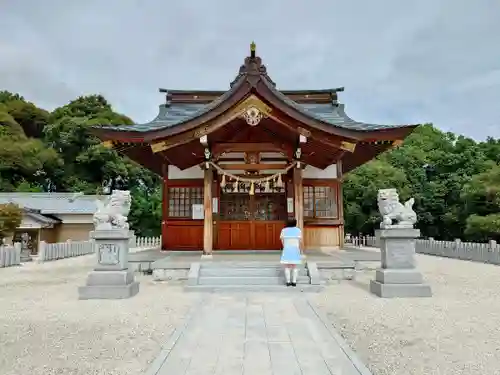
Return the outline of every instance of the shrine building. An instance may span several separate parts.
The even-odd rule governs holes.
[[[347,116],[343,104],[338,103],[338,94],[343,88],[315,90],[282,90],[277,88],[259,57],[255,53],[255,44],[251,44],[250,53],[227,91],[182,90],[159,89],[167,99],[160,107],[158,116],[149,123],[132,125],[95,127],[91,130],[107,145],[163,177],[163,191],[162,250],[203,250],[206,255],[218,250],[272,250],[281,248],[279,235],[286,219],[295,217],[303,231],[305,249],[337,249],[343,247],[344,229],[342,190],[342,176],[387,150],[400,144],[418,125],[380,125],[358,122]]]

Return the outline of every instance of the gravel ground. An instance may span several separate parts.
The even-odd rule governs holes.
[[[161,346],[176,326],[180,326],[188,311],[198,297],[197,293],[184,293],[180,286],[153,283],[151,276],[136,276],[141,283],[139,294],[131,299],[103,301],[94,300],[78,301],[77,287],[84,284],[86,276],[94,264],[94,255],[40,264],[29,264],[24,266],[0,269],[0,375],[48,375],[55,374],[74,375],[83,374],[88,375],[103,374],[110,375],[141,374],[158,354]]]
[[[98,374],[115,375],[140,374],[157,355],[163,342],[183,320],[189,309],[199,297],[196,293],[184,293],[181,287],[152,282],[150,276],[136,276],[141,282],[141,292],[132,299],[113,301],[78,301],[77,287],[84,284],[86,275],[95,263],[93,255],[42,264],[30,264],[20,267],[0,269],[0,375]],[[374,277],[374,271],[366,271],[358,275],[356,281],[346,281],[326,288],[323,294],[309,296],[317,306],[329,316],[333,323],[375,375],[500,375],[500,267],[449,259],[418,255],[419,268],[435,293],[432,298],[416,299],[381,299],[368,293],[369,280]]]
[[[369,280],[374,277],[374,271],[364,271],[355,281],[342,283],[329,287],[325,293],[312,297],[317,306],[331,319],[332,323],[375,375],[500,375],[500,267],[491,265],[422,255],[417,255],[417,261],[427,283],[431,285],[434,294],[433,298],[411,299],[381,299],[368,293]]]

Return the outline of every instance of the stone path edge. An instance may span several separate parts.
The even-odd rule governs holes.
[[[175,328],[171,335],[166,340],[162,346],[159,353],[149,366],[144,375],[157,375],[162,366],[184,332],[200,307],[206,299],[206,296],[200,296],[199,300],[190,308],[185,319],[183,324],[179,327]]]
[[[338,344],[341,349],[349,359],[358,371],[360,375],[374,375],[359,358],[355,352],[351,348],[340,334],[335,330],[333,326],[329,321],[325,314],[320,311],[307,299],[307,303],[314,313],[318,318],[325,328]]]

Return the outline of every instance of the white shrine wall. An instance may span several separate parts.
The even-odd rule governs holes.
[[[313,167],[308,165],[303,171],[303,178],[310,179],[334,179],[338,178],[337,168],[337,164],[332,164],[323,170],[318,168]]]
[[[337,168],[337,164],[332,164],[323,170],[309,165],[303,170],[303,178],[310,179],[334,179],[338,178]],[[173,180],[180,179],[203,179],[204,175],[203,170],[198,166],[194,166],[183,170],[171,165],[168,168],[168,178]],[[266,173],[276,173],[280,170],[270,170]],[[277,163],[263,161],[262,164],[275,164]],[[227,164],[222,158],[219,164],[222,165]],[[230,171],[234,174],[242,173],[244,171]],[[286,167],[286,163],[283,163],[283,167]]]
[[[178,179],[203,179],[204,175],[204,173],[202,169],[198,166],[194,166],[186,169],[185,170],[181,170],[175,166],[169,165],[168,168],[168,178],[173,180]]]

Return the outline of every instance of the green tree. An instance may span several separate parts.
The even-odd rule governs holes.
[[[154,190],[152,194],[150,194],[139,188],[133,188],[132,191],[133,198],[129,218],[129,222],[136,231],[135,235],[148,237],[151,236],[159,236],[161,232],[162,212],[162,202],[161,189],[157,187]]]
[[[371,168],[371,164],[382,161],[399,171],[403,172],[406,177],[406,190],[402,193],[403,199],[406,194],[415,198],[414,208],[418,215],[418,226],[424,236],[430,236],[443,239],[464,238],[467,218],[473,212],[465,205],[460,193],[463,186],[470,181],[471,177],[488,169],[493,162],[489,157],[495,154],[497,143],[491,140],[484,144],[462,136],[442,132],[428,124],[418,128],[407,138],[402,146],[381,155],[375,160],[355,170],[348,175],[348,179],[356,180],[353,176],[364,175],[367,168]],[[362,223],[368,220],[362,215],[357,214],[356,207],[361,206],[366,207],[360,212],[366,212],[370,204],[368,200],[363,201],[365,185],[369,183],[365,177],[358,183],[344,185],[346,213],[346,230],[353,232],[362,228]],[[347,216],[350,211],[354,212],[357,217],[357,222],[353,223]],[[376,212],[376,198],[371,203],[372,210]],[[393,187],[398,187],[397,183],[392,181]]]
[[[492,163],[491,167],[486,171],[472,177],[469,183],[464,186],[461,192],[461,196],[468,210],[471,214],[467,217],[466,222],[465,234],[469,239],[480,240],[484,241],[490,239],[500,240],[500,166]]]
[[[5,204],[0,204],[0,240],[6,237],[8,237],[14,234],[16,228],[17,228],[21,225],[23,213],[22,210],[18,205],[11,203]]]
[[[119,187],[132,190],[131,224],[139,235],[159,235],[161,222],[160,207],[161,200],[156,190],[159,185],[159,177],[127,158],[119,155],[116,150],[103,147],[99,139],[94,136],[89,132],[89,128],[94,125],[127,125],[133,123],[131,119],[113,111],[109,103],[101,95],[92,95],[79,98],[62,107],[56,109],[50,116],[50,123],[44,128],[44,139],[46,144],[57,150],[64,161],[65,168],[56,172],[54,176],[57,191],[81,191],[88,194],[102,193],[103,185],[112,181],[119,182]]]
[[[24,137],[25,135],[23,129],[7,111],[7,107],[0,103],[0,136],[7,136],[11,135],[19,137]]]
[[[43,189],[49,179],[62,167],[62,162],[57,152],[53,149],[48,148],[39,140],[30,138],[10,136],[0,136],[0,184],[1,191],[9,191],[16,190],[16,186],[21,183],[28,183]]]
[[[381,220],[377,205],[377,195],[379,189],[392,188],[397,188],[401,198],[404,199],[408,197],[409,193],[409,185],[406,176],[403,170],[396,168],[385,162],[380,160],[376,160],[358,168],[355,173],[350,173],[347,175],[343,185],[344,199],[344,218],[347,231],[354,234],[362,233],[367,234],[373,233],[374,229],[377,227]]]
[[[5,112],[11,115],[14,120],[18,123],[28,137],[40,138],[42,135],[43,129],[48,122],[49,116],[49,112],[37,107],[32,103],[26,101],[23,97],[18,94],[14,94],[7,91],[0,91],[0,112]]]

